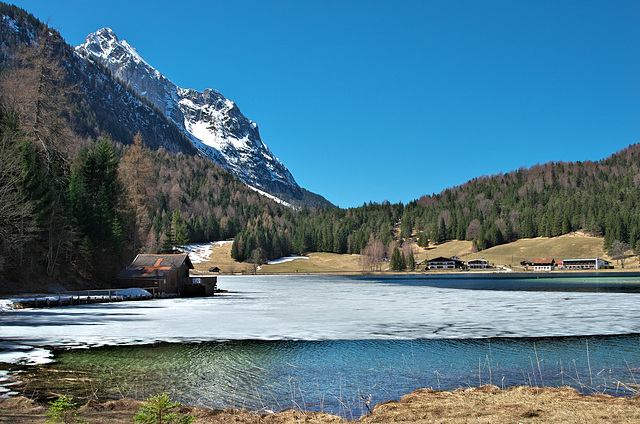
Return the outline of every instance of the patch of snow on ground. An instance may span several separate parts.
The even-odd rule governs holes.
[[[291,256],[282,258],[274,260],[267,262],[268,265],[272,265],[291,261],[298,259],[309,259],[309,257],[301,256],[295,256]]]
[[[281,204],[286,207],[296,210],[294,206],[287,202],[275,196],[256,188],[249,185],[247,185],[247,187],[270,199],[275,201],[277,203]]]
[[[179,250],[184,253],[188,253],[190,259],[192,263],[200,263],[205,261],[209,259],[209,257],[212,252],[212,247],[213,243],[204,243],[202,244],[192,244],[180,247]]]
[[[213,248],[218,248],[223,246],[224,244],[233,243],[233,241],[227,241],[221,241],[198,244],[192,244],[184,246],[178,249],[184,253],[188,253],[190,259],[192,263],[199,263],[207,261],[212,253]]]
[[[116,296],[129,297],[152,297],[151,293],[148,291],[144,289],[138,288],[130,288],[128,289],[120,289],[116,290],[115,294]]]

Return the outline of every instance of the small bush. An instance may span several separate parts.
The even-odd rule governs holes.
[[[76,411],[80,407],[73,401],[72,397],[63,396],[50,403],[51,407],[50,411],[45,414],[51,418],[45,422],[49,424],[55,424],[62,423],[66,424],[73,423],[82,423],[85,421],[75,418],[79,415]]]
[[[133,421],[137,423],[150,424],[189,424],[193,422],[194,418],[188,415],[180,415],[174,412],[170,412],[170,410],[181,405],[179,402],[175,402],[171,400],[167,393],[155,395],[146,400],[146,404],[141,406],[139,411],[136,414]]]

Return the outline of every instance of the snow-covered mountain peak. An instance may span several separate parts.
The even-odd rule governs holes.
[[[129,44],[126,40],[119,40],[112,28],[105,27],[87,36],[86,40],[82,47],[95,58],[99,57],[113,61],[131,59],[149,66],[139,54],[136,49]]]
[[[76,47],[76,51],[79,56],[92,59],[108,69],[113,75],[140,95],[145,97],[179,128],[202,154],[211,158],[220,165],[228,169],[239,178],[254,188],[274,194],[286,193],[296,198],[302,198],[302,191],[286,167],[278,160],[261,140],[257,125],[243,115],[237,105],[214,89],[207,89],[202,92],[178,87],[146,62],[133,47],[123,40],[119,40],[115,33],[109,28],[102,28],[87,37],[83,45]]]

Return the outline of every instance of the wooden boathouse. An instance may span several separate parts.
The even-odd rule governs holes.
[[[206,296],[214,295],[217,288],[217,277],[206,275],[191,276],[190,271],[194,268],[188,254],[139,254],[130,265],[117,276],[119,286],[123,288],[141,288],[153,291],[161,296],[166,295],[177,295],[185,297]]]

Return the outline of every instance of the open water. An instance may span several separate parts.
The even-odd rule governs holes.
[[[114,395],[144,397],[163,391],[186,403],[214,407],[239,406],[259,410],[277,410],[292,407],[326,411],[353,418],[367,412],[367,407],[402,395],[419,388],[452,389],[490,383],[503,387],[522,385],[554,386],[571,385],[583,391],[627,395],[634,394],[640,355],[640,277],[591,277],[524,279],[494,276],[465,278],[405,277],[246,276],[219,278],[219,286],[230,291],[226,296],[196,299],[173,299],[0,312],[0,361],[27,362],[48,357],[56,361],[55,367],[87,370],[104,380]]]

